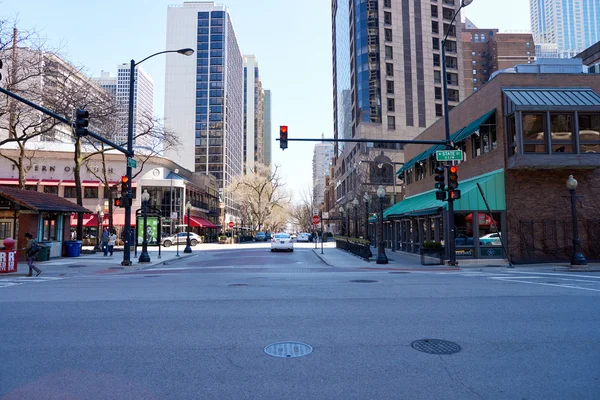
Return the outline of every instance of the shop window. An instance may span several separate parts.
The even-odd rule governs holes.
[[[544,124],[545,114],[523,114],[523,133],[524,153],[547,153],[547,149],[546,145]]]
[[[58,186],[44,186],[44,193],[52,194],[54,195],[58,195]]]
[[[10,222],[0,222],[0,240],[6,239],[7,238],[12,237],[12,223]]]
[[[473,225],[472,223],[473,213],[454,213],[455,235],[455,244],[457,257],[474,257],[474,250]]]
[[[566,114],[550,113],[550,132],[552,152],[561,153],[573,153],[574,149],[572,121],[572,114]]]
[[[478,132],[471,136],[472,145],[473,153],[473,158],[487,153],[497,148],[497,144],[496,129],[494,115],[481,125]]]
[[[423,162],[419,162],[415,164],[415,182],[421,180],[425,178],[426,174],[426,167],[424,163]]]
[[[75,187],[64,187],[64,198],[76,198],[77,196]]]
[[[507,129],[508,149],[508,153],[510,157],[518,152],[517,146],[516,129],[515,120],[515,116],[513,115],[507,118]]]
[[[405,176],[406,184],[412,184],[413,182],[413,168],[411,168],[406,171],[405,172]]]
[[[473,213],[477,214],[478,230],[478,235],[479,245],[485,247],[502,247],[501,236],[502,232],[501,219],[501,213],[482,213]],[[482,255],[492,256],[495,255],[493,251],[491,253],[483,254],[485,250],[482,251]]]
[[[97,199],[98,197],[98,187],[84,187],[84,195],[83,197],[87,199]]]
[[[58,216],[55,214],[45,214],[43,221],[43,235],[42,239],[44,242],[55,241],[57,240],[57,234]]]
[[[600,153],[600,114],[579,114],[578,118],[579,124],[579,130],[580,152],[583,153]]]

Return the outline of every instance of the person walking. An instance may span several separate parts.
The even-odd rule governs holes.
[[[104,228],[101,239],[101,248],[104,254],[104,256],[107,256],[108,254],[108,245],[110,234],[108,230],[108,228]]]
[[[110,256],[113,256],[114,247],[116,243],[117,236],[115,231],[114,228],[110,234],[108,241],[108,250],[110,254]]]
[[[25,233],[25,237],[27,241],[26,247],[24,249],[26,252],[26,258],[29,269],[29,273],[28,273],[27,277],[32,277],[33,270],[37,271],[36,272],[36,276],[39,276],[42,272],[42,270],[33,265],[33,260],[37,254],[40,250],[40,247],[33,238],[32,234],[28,233]]]

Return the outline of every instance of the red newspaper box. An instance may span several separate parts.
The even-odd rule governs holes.
[[[11,238],[7,238],[3,240],[5,249],[0,251],[0,274],[5,273],[10,273],[17,272],[17,250],[12,250],[14,246],[14,240]]]

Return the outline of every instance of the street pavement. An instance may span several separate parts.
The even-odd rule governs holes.
[[[109,261],[88,259],[88,273],[60,276],[62,265],[46,265],[44,271],[55,280],[35,281],[0,288],[0,324],[4,336],[0,344],[0,399],[516,399],[600,399],[600,273],[557,271],[544,265],[533,268],[475,267],[454,269],[425,267],[396,261],[380,267],[325,245],[322,252],[312,244],[297,244],[294,253],[270,253],[268,243],[197,246],[189,258],[127,268],[113,273],[94,273],[110,269]],[[271,343],[299,342],[290,348],[278,347],[280,358],[269,355]]]

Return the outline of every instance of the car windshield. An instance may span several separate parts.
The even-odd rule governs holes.
[[[290,235],[288,234],[276,234],[275,237],[277,239],[283,239],[290,238]]]

